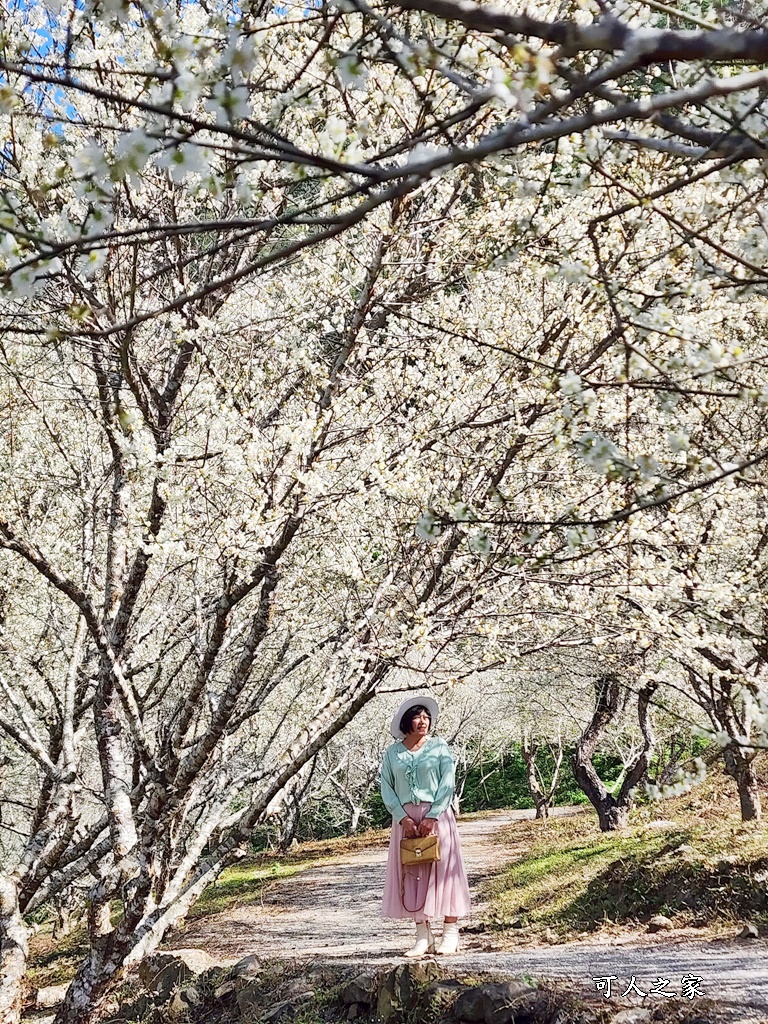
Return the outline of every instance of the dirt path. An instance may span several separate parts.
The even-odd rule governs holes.
[[[386,851],[385,845],[351,853],[320,867],[311,868],[268,888],[262,901],[193,922],[174,941],[174,946],[201,946],[220,958],[237,958],[253,953],[272,958],[316,958],[373,963],[397,962],[413,936],[410,922],[383,921],[379,915]],[[764,940],[693,942],[654,937],[630,942],[613,940],[570,943],[504,952],[488,950],[488,936],[466,934],[461,953],[450,960],[453,966],[474,971],[500,971],[515,975],[527,973],[539,977],[568,977],[595,990],[593,978],[614,975],[613,992],[621,995],[633,975],[640,990],[649,991],[659,978],[669,981],[664,990],[680,995],[681,981],[685,974],[700,978],[701,995],[744,1008],[734,1019],[755,1024],[768,1024],[768,944]],[[460,834],[471,887],[475,894],[481,881],[499,869],[506,859],[504,848],[486,841],[503,825],[531,816],[531,811],[511,811],[460,823]],[[476,901],[473,917],[478,920],[484,907]],[[649,996],[645,1005],[652,1005],[654,997]]]

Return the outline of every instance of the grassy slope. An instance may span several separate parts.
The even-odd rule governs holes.
[[[723,776],[712,776],[692,794],[662,803],[636,808],[630,827],[620,834],[600,833],[593,813],[541,822],[525,821],[506,828],[498,839],[509,847],[511,866],[487,884],[486,893],[494,909],[490,924],[521,940],[534,940],[548,929],[551,936],[565,938],[623,927],[637,928],[655,914],[665,914],[678,927],[706,927],[715,932],[747,919],[757,924],[768,924],[768,838],[764,823],[741,823],[733,783]]]

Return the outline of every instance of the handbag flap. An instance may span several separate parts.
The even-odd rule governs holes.
[[[431,836],[419,837],[411,839],[400,839],[400,855],[402,864],[415,864],[428,862],[440,859],[440,852],[438,836],[432,834]]]

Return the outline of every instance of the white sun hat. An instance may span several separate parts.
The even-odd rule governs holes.
[[[397,740],[402,740],[404,735],[400,728],[400,721],[406,711],[415,706],[419,705],[425,707],[429,712],[431,719],[431,731],[435,729],[438,720],[439,712],[437,704],[432,697],[424,695],[410,697],[403,701],[396,711],[392,719],[390,730],[393,737]]]

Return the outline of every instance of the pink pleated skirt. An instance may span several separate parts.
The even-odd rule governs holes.
[[[449,809],[437,817],[441,860],[433,863],[431,869],[426,865],[411,865],[403,867],[400,862],[400,842],[403,830],[399,822],[393,821],[387,863],[381,916],[398,919],[407,918],[418,922],[443,917],[466,917],[470,911],[470,896],[454,812]],[[403,810],[418,823],[430,808],[430,803],[405,803]],[[401,897],[401,870],[405,876],[404,901]]]

